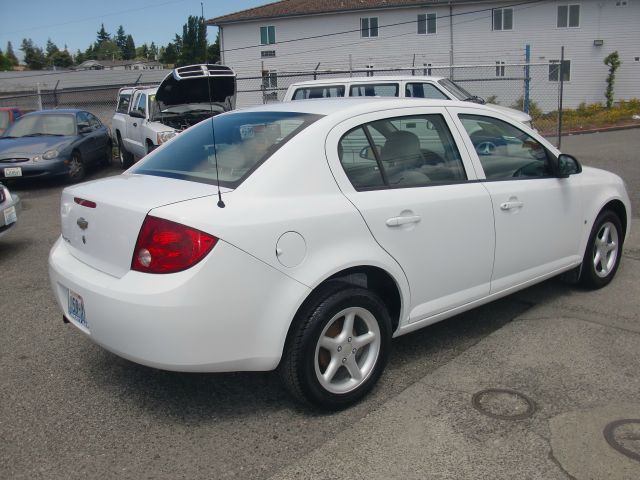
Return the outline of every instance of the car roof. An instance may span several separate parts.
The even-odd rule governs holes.
[[[294,87],[321,85],[328,85],[350,83],[378,83],[396,81],[438,81],[444,78],[439,76],[417,76],[403,75],[401,76],[387,76],[365,77],[349,77],[312,80],[293,83],[290,87]]]
[[[314,99],[300,100],[293,102],[272,103],[244,109],[240,109],[229,112],[224,115],[245,112],[296,112],[321,115],[325,116],[337,113],[350,114],[356,115],[376,111],[387,109],[414,107],[471,107],[495,111],[489,107],[477,104],[471,105],[467,102],[438,99],[379,97],[351,97],[341,98]]]
[[[72,109],[49,109],[30,112],[24,115],[26,116],[30,116],[42,114],[76,114],[82,112],[87,112],[85,110],[77,109]]]

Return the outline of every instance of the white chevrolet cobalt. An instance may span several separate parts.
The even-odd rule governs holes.
[[[612,173],[581,166],[575,158],[561,153],[531,129],[496,110],[479,105],[446,100],[344,99],[273,104],[219,115],[200,123],[160,147],[124,174],[65,188],[61,200],[62,234],[50,252],[50,282],[64,317],[99,345],[131,361],[166,370],[210,372],[278,369],[288,389],[296,398],[329,409],[343,408],[363,397],[377,382],[385,366],[392,339],[564,272],[591,288],[609,284],[616,273],[629,227],[631,205],[622,180]]]

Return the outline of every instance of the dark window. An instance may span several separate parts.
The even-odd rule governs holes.
[[[423,70],[423,74],[426,75],[431,76],[432,74],[432,64],[430,63],[424,63],[423,66],[427,68],[424,68]]]
[[[89,119],[89,114],[86,112],[79,112],[77,115],[77,120],[78,130],[89,128],[91,127]]]
[[[377,84],[371,83],[369,84],[352,85],[350,88],[350,97],[356,97],[363,96],[398,97],[399,87],[397,83],[389,84]]]
[[[561,5],[557,7],[557,28],[574,28],[579,27],[580,19],[580,5]]]
[[[347,133],[339,142],[338,153],[344,169],[354,187],[358,190],[387,188],[417,187],[460,182],[467,179],[458,150],[442,115],[420,115],[379,120],[359,127]]]
[[[266,51],[261,51],[261,56],[262,58],[275,57],[275,50],[264,50]]]
[[[92,114],[91,113],[87,113],[88,122],[90,127],[95,130],[96,129],[100,128],[102,125],[99,119]]]
[[[292,100],[297,100],[319,98],[325,98],[344,97],[345,88],[342,84],[337,86],[328,86],[306,87],[296,89],[292,98]]]
[[[549,81],[559,81],[560,69],[560,60],[549,60]],[[563,81],[570,81],[571,64],[571,60],[564,60],[562,67],[562,75]]]
[[[260,28],[260,43],[263,45],[267,45],[276,43],[275,34],[275,26],[264,26]]]
[[[417,19],[417,34],[436,34],[436,24],[437,18],[435,13],[430,13],[428,14],[418,14]]]
[[[405,87],[405,96],[408,97],[420,98],[437,99],[448,99],[448,97],[444,94],[436,87],[429,83],[421,83],[407,83]]]
[[[504,77],[505,75],[505,62],[503,61],[496,61],[496,77]]]
[[[506,30],[513,30],[513,8],[497,8],[493,10],[493,30],[499,31]]]
[[[262,163],[302,130],[321,117],[320,116],[295,112],[261,112],[240,112],[217,116],[196,125],[183,132],[152,155],[147,157],[134,168],[135,173],[173,178],[216,185],[218,176],[220,185],[224,187],[235,188],[243,181]],[[211,136],[215,130],[215,146]]]
[[[117,112],[122,113],[127,113],[128,111],[130,101],[131,97],[131,94],[126,93],[122,93],[118,99]]]
[[[551,176],[551,171],[547,151],[539,142],[509,123],[490,117],[475,115],[460,114],[460,119],[475,148],[487,180],[509,180],[525,178],[539,178]]]
[[[366,17],[360,19],[361,24],[360,28],[361,32],[361,37],[378,37],[378,17]]]

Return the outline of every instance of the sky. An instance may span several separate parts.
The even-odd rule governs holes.
[[[0,48],[5,53],[8,40],[12,42],[13,50],[21,60],[23,55],[19,50],[23,38],[31,38],[35,44],[44,49],[49,38],[61,49],[66,45],[71,53],[75,54],[77,49],[83,51],[96,40],[96,34],[103,22],[107,31],[113,35],[121,24],[127,33],[133,36],[136,46],[153,42],[159,47],[171,41],[176,33],[181,33],[188,16],[201,14],[201,0],[111,0],[107,1],[85,0],[0,0]],[[202,0],[204,15],[207,19],[268,3],[274,0]],[[210,42],[214,41],[217,30],[213,27],[208,27],[208,37]]]

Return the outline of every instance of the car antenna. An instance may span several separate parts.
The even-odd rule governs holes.
[[[210,119],[211,123],[213,144],[214,154],[216,173],[216,179],[218,198],[217,206],[220,208],[225,208],[225,204],[222,199],[219,180],[219,173],[217,155],[217,150],[215,136],[215,132],[213,114],[213,105],[211,91],[211,87],[208,77],[207,82],[209,101],[210,111],[211,115]],[[208,76],[208,67],[203,67],[207,69],[207,78]]]

